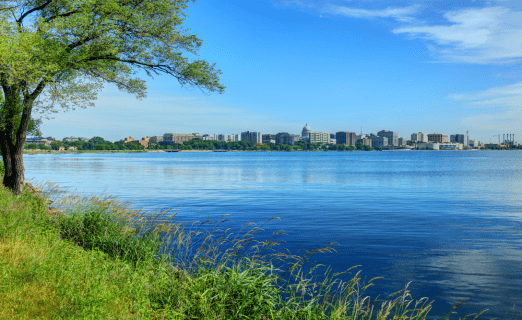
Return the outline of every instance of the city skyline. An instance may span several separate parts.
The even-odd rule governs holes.
[[[202,93],[194,89],[182,88],[172,79],[162,76],[148,79],[148,97],[140,101],[109,86],[99,96],[96,107],[55,114],[55,119],[44,120],[42,131],[45,136],[104,136],[111,140],[120,140],[123,132],[141,136],[171,132],[196,132],[237,133],[247,129],[265,132],[299,132],[305,122],[313,120],[314,127],[326,132],[336,132],[341,130],[375,132],[387,128],[397,131],[404,139],[414,132],[461,134],[469,131],[471,136],[484,142],[496,141],[503,132],[522,134],[519,123],[522,119],[522,75],[520,61],[522,50],[517,39],[522,32],[522,5],[513,1],[477,1],[468,3],[412,1],[323,1],[295,0],[248,3],[237,0],[224,3],[213,0],[190,4],[186,26],[204,40],[200,56],[223,70],[222,80],[227,87],[223,95]]]

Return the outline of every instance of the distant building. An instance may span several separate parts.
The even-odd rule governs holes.
[[[276,144],[289,144],[293,145],[301,139],[302,138],[298,135],[290,134],[286,132],[282,132],[275,135]]]
[[[354,132],[348,132],[340,131],[342,132],[338,132],[335,134],[336,144],[341,145],[348,145],[355,146],[357,142],[356,135]]]
[[[439,144],[439,150],[462,150],[463,148],[463,144],[459,143],[452,143],[451,142],[447,143]]]
[[[372,145],[372,147],[376,148],[377,147],[383,147],[381,148],[387,147],[389,146],[388,139],[387,137],[379,136],[373,135],[375,134],[370,134],[368,137],[369,140],[370,138]]]
[[[247,131],[241,133],[241,141],[248,141],[252,143],[253,144],[258,144],[262,143],[262,137],[261,132],[253,132]]]
[[[420,132],[418,133],[413,133],[411,136],[411,141],[417,143],[421,143],[428,142],[428,138],[427,134],[423,133],[424,132]]]
[[[159,143],[163,142],[163,136],[153,136],[152,138],[151,136],[149,142],[152,143]]]
[[[446,134],[439,134],[433,133],[435,134],[428,134],[428,142],[449,143],[448,135]]]
[[[328,144],[330,141],[330,133],[322,132],[310,132],[309,135],[309,142],[312,143],[317,143]]]
[[[450,142],[453,143],[459,143],[463,145],[464,146],[468,146],[468,136],[463,134],[456,134],[450,136]]]
[[[183,134],[169,133],[165,133],[163,136],[163,144],[180,144],[186,141],[189,141],[197,137],[197,134]]]
[[[391,146],[398,146],[398,132],[383,130],[382,130],[377,133],[377,136],[382,137],[386,137],[388,140],[388,145]]]
[[[300,136],[301,141],[305,142],[309,142],[310,133],[312,132],[312,131],[308,125],[307,122],[304,128],[303,126],[301,137]]]
[[[55,141],[55,139],[51,137],[45,137],[47,138],[39,137],[27,137],[26,140],[25,144],[33,144],[50,146],[51,144],[51,142]]]
[[[399,139],[398,137],[398,146],[405,146],[406,144],[406,142],[404,138],[400,137]]]
[[[148,148],[149,142],[150,141],[142,140],[134,140],[133,142],[139,143],[141,145],[145,148]]]
[[[67,137],[62,139],[63,142],[69,142],[82,141],[87,142],[89,139],[85,137],[77,137],[79,138],[75,137],[71,136],[72,137]]]
[[[421,143],[417,144],[417,148],[420,149],[441,150],[439,148],[439,147],[441,144],[437,142],[430,142],[426,143]]]
[[[262,137],[262,143],[264,144],[268,144],[272,143],[275,144],[276,142],[276,135],[272,134],[263,134]]]
[[[125,138],[124,137],[123,142],[126,143],[132,142],[135,141],[134,137],[130,136],[131,137]]]
[[[372,140],[368,138],[365,136],[361,137],[363,138],[359,138],[356,140],[356,144],[361,143],[365,146],[373,147],[372,146]]]

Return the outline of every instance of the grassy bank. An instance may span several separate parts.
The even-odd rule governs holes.
[[[353,278],[345,283],[339,281],[336,275],[318,267],[309,268],[306,264],[313,251],[297,257],[278,249],[278,243],[272,238],[260,242],[256,241],[262,229],[254,226],[246,226],[238,236],[219,228],[221,220],[205,231],[196,225],[165,223],[168,212],[149,213],[137,211],[115,200],[69,195],[54,200],[53,206],[63,210],[50,209],[48,200],[27,184],[22,195],[17,198],[0,186],[0,319],[24,318],[171,319],[425,319],[432,306],[427,299],[413,300],[406,288],[385,299],[373,300],[363,294],[369,284],[363,285],[360,274],[352,270]],[[316,251],[332,250],[325,248]]]

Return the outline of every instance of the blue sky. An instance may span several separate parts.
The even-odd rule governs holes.
[[[55,114],[51,120],[45,120],[42,129],[44,135],[59,138],[67,136],[100,136],[113,141],[132,135],[137,138],[167,133],[237,133],[248,130],[266,133],[288,132],[299,134],[307,121],[312,130],[325,132],[348,131],[375,133],[381,129],[397,131],[408,139],[413,132],[456,134],[469,130],[471,139],[498,141],[496,134],[515,133],[517,140],[522,141],[522,4],[518,1],[466,1],[302,0],[201,0],[191,4],[185,26],[204,40],[200,56],[223,70],[222,81],[227,87],[224,94],[205,94],[197,89],[180,87],[175,80],[163,75],[148,80],[148,96],[140,101],[108,85],[100,94],[95,107]]]

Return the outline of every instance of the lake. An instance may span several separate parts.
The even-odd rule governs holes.
[[[290,250],[319,248],[336,241],[336,252],[317,256],[318,261],[331,266],[335,272],[357,265],[367,279],[382,275],[369,293],[383,297],[402,288],[409,282],[412,295],[417,298],[426,296],[436,301],[431,315],[440,315],[449,311],[451,305],[463,300],[470,300],[457,310],[464,314],[490,309],[481,319],[498,318],[522,318],[522,153],[514,151],[389,151],[385,152],[266,152],[188,153],[57,154],[25,155],[26,179],[52,181],[71,191],[97,194],[109,193],[126,201],[132,201],[134,207],[147,209],[168,208],[177,209],[179,219],[187,221],[217,219],[227,213],[237,226],[247,222],[262,223],[273,216],[281,218],[266,224],[267,234],[276,229],[284,229],[287,235],[283,239]]]

